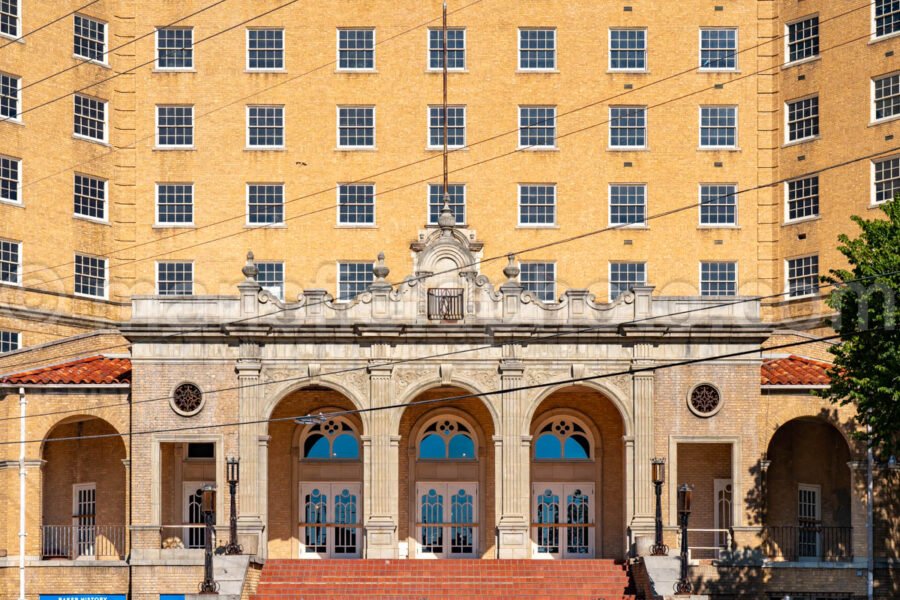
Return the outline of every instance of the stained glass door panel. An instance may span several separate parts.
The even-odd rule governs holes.
[[[315,482],[301,484],[300,497],[300,558],[357,558],[361,553],[360,543],[361,539],[359,517],[360,483]]]
[[[477,483],[438,482],[418,483],[416,490],[416,535],[416,556],[422,558],[436,558],[473,557],[477,550]]]
[[[594,485],[586,483],[542,483],[533,485],[532,494],[533,520],[532,529],[534,554],[535,558],[592,558],[594,554]]]

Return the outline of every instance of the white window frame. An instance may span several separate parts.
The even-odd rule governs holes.
[[[192,72],[196,71],[196,62],[195,41],[193,36],[194,28],[191,26],[167,26],[163,27],[157,27],[154,35],[155,49],[155,55],[154,70],[165,72]],[[159,35],[162,30],[187,30],[191,31],[191,66],[187,67],[161,67],[159,61],[160,56]]]
[[[245,30],[245,70],[248,72],[268,72],[273,73],[285,72],[287,69],[287,48],[285,31],[283,27],[247,27]],[[261,67],[251,67],[250,60],[250,31],[266,31],[268,30],[278,30],[282,31],[282,67],[263,68]]]
[[[73,28],[72,32],[73,36],[73,57],[80,60],[107,67],[109,66],[109,29],[108,22],[97,18],[80,13],[74,13],[72,23]],[[103,59],[99,60],[91,58],[75,53],[74,48],[75,28],[75,17],[89,20],[102,25],[103,35],[103,51],[102,53]]]
[[[698,186],[698,227],[704,229],[733,229],[739,227],[739,195],[740,191],[737,184],[732,182],[701,182]],[[703,186],[734,186],[734,197],[735,215],[734,222],[726,224],[707,223],[703,223],[703,206],[702,202],[703,198]]]
[[[607,273],[608,277],[607,281],[608,287],[607,293],[609,302],[613,302],[618,298],[613,298],[612,293],[613,282],[612,277],[612,265],[617,264],[642,264],[644,272],[644,280],[640,283],[635,283],[632,285],[642,285],[646,286],[648,281],[650,281],[647,261],[635,260],[612,260],[608,262],[608,266]]]
[[[724,150],[735,151],[740,149],[740,113],[738,105],[728,104],[716,105],[700,105],[698,108],[698,148],[702,151],[712,150],[715,151]],[[702,143],[703,136],[702,135],[703,129],[702,120],[703,108],[733,108],[735,112],[734,141],[734,145],[728,146],[717,145],[715,146],[704,146]]]
[[[876,91],[876,81],[896,77],[900,78],[900,71],[895,71],[884,74],[870,77],[870,95],[871,99],[870,108],[870,124],[879,124],[895,120],[900,118],[900,111],[896,114],[888,116],[888,117],[876,118],[876,99],[875,95]]]
[[[15,352],[23,347],[23,337],[22,332],[9,330],[0,330],[0,334],[7,334],[10,338],[10,344],[12,344],[12,338],[15,337],[15,343],[16,347],[4,352],[5,351],[0,350],[0,355],[5,354],[8,352]]]
[[[517,110],[517,149],[527,151],[554,151],[558,149],[558,139],[559,135],[558,124],[558,105],[518,105]],[[521,145],[522,128],[521,123],[523,109],[540,109],[542,108],[553,109],[553,126],[554,132],[552,145]],[[535,127],[542,127],[545,125],[539,125]]]
[[[801,177],[795,178],[785,181],[783,186],[784,204],[784,224],[794,224],[821,218],[821,180],[819,181],[818,188],[819,189],[818,200],[819,206],[816,214],[790,219],[790,184],[796,182],[819,176],[817,175],[809,175]]]
[[[336,227],[344,229],[345,228],[377,228],[377,191],[375,182],[339,182],[336,187],[336,212],[335,217]],[[341,202],[340,204],[341,188],[345,186],[371,186],[372,190],[372,223],[356,222],[342,222],[340,212]]]
[[[736,26],[703,26],[698,29],[698,53],[697,57],[698,63],[698,70],[701,72],[735,72],[739,71],[740,63],[739,59],[740,49],[740,41],[739,28]],[[718,31],[721,30],[733,30],[735,34],[734,67],[721,68],[703,67],[702,51],[703,53],[702,42],[703,31]]]
[[[15,117],[0,117],[0,122],[7,122],[19,124],[23,122],[21,117],[23,112],[22,97],[22,78],[6,71],[0,71],[0,75],[2,75],[14,79],[16,82],[16,93],[15,97],[16,109],[15,107],[16,113]]]
[[[516,213],[517,227],[533,229],[550,228],[556,228],[558,225],[559,207],[558,194],[558,187],[557,183],[519,183],[517,186],[517,196]],[[552,187],[554,191],[554,201],[553,205],[554,209],[554,218],[552,223],[526,223],[522,221],[522,187],[532,187],[534,186]]]
[[[79,93],[73,94],[73,138],[94,143],[109,144],[109,123],[110,117],[109,112],[109,101],[95,96],[91,96]],[[99,102],[104,105],[103,134],[103,138],[99,139],[87,136],[82,134],[74,133],[75,124],[75,98],[79,97],[86,98],[92,101]]]
[[[609,182],[607,188],[607,218],[608,227],[613,227],[617,229],[649,229],[649,185],[644,182]],[[626,224],[622,223],[614,223],[612,220],[612,186],[619,186],[642,187],[644,192],[644,219],[640,222],[630,223]],[[611,261],[614,262],[639,262],[637,261]]]
[[[441,189],[442,194],[443,183],[426,183],[426,219],[427,227],[434,227],[439,226],[436,219],[433,223],[430,218],[431,212],[431,191],[432,185]],[[468,191],[466,183],[456,182],[449,181],[448,187],[461,186],[463,190],[463,216],[465,217],[461,222],[457,221],[456,227],[464,227],[467,221],[468,215],[468,208],[467,203]],[[440,211],[442,207],[442,201],[438,208],[438,218],[440,215]],[[454,216],[456,219],[457,215],[454,211]]]
[[[817,270],[817,278],[816,283],[817,289],[813,292],[795,296],[791,294],[790,266],[790,262],[796,260],[800,260],[813,257],[819,258],[819,254],[805,254],[784,259],[784,295],[785,299],[790,301],[811,298],[819,296],[820,285],[818,279],[821,272]]]
[[[156,290],[156,295],[162,295],[160,288],[160,274],[159,269],[161,264],[191,264],[191,280],[190,278],[191,294],[186,294],[192,296],[194,295],[195,276],[194,260],[159,260],[155,262]],[[164,294],[167,296],[181,296],[181,294]]]
[[[448,144],[448,149],[458,149],[465,148],[467,144],[467,136],[468,116],[467,105],[461,104],[447,104],[447,110],[451,109],[462,108],[463,112],[463,145],[458,145]],[[427,150],[442,150],[444,145],[431,145],[431,113],[433,109],[443,109],[443,105],[428,105],[426,129]],[[444,118],[446,119],[446,114]],[[449,126],[448,131],[449,134]]]
[[[468,72],[468,36],[466,27],[447,27],[448,31],[463,31],[463,58],[464,66],[460,68],[447,68],[448,72]],[[431,32],[436,31],[441,33],[442,28],[432,28],[426,28],[426,71],[436,73],[440,73],[444,70],[441,68],[435,68],[431,66],[430,54],[432,50],[431,45]]]
[[[268,291],[274,295],[280,300],[284,301],[286,294],[286,265],[284,261],[274,260],[265,260],[261,261],[257,261],[256,265],[281,265],[282,279],[280,287],[281,287],[280,293],[276,293],[272,291],[272,286],[263,285],[263,282],[257,281],[260,285],[260,287]]]
[[[368,151],[377,150],[377,109],[375,105],[357,105],[349,104],[347,105],[337,105],[335,115],[336,137],[336,149],[340,151]],[[340,140],[341,139],[340,112],[342,108],[371,108],[373,123],[372,127],[373,133],[372,146],[349,146],[341,145]]]
[[[647,27],[609,27],[608,30],[607,42],[608,59],[607,63],[609,72],[618,73],[645,73],[649,71],[649,36]],[[614,68],[612,62],[612,31],[642,31],[644,34],[644,68]]]
[[[109,210],[110,206],[109,197],[109,183],[108,179],[76,171],[73,175],[73,218],[81,219],[97,223],[109,223]],[[74,206],[75,194],[74,186],[75,182],[75,176],[85,177],[102,182],[103,186],[103,218],[98,218],[82,214],[75,212]]]
[[[16,274],[17,278],[15,282],[9,281],[0,281],[0,285],[21,286],[23,281],[23,242],[5,238],[0,238],[0,241],[17,245],[17,253]]]
[[[900,30],[881,35],[877,35],[876,14],[876,5],[878,0],[874,0],[871,4],[870,11],[871,16],[870,20],[871,26],[871,38],[873,41],[878,40],[878,41],[900,35]]]
[[[882,157],[870,161],[870,206],[878,206],[890,201],[891,200],[877,201],[876,198],[876,165],[879,163],[886,162],[890,160],[900,160],[900,154],[893,155]],[[900,191],[900,185],[898,185],[897,191]]]
[[[252,228],[281,228],[286,227],[286,212],[284,208],[287,202],[286,197],[286,182],[272,182],[252,181],[245,184],[245,227]],[[250,220],[250,186],[281,186],[282,192],[282,217],[280,221],[270,223],[264,222],[255,223]]]
[[[372,73],[377,72],[377,46],[378,44],[376,27],[372,26],[371,27],[362,26],[358,27],[340,27],[336,28],[335,47],[335,71],[340,73],[355,72]],[[360,31],[363,30],[372,30],[372,68],[340,67],[341,50],[340,45],[340,31]]]
[[[245,121],[246,125],[245,144],[247,150],[283,150],[286,146],[286,127],[287,123],[286,114],[286,107],[282,104],[251,104],[245,106]],[[251,145],[250,140],[250,132],[251,128],[250,121],[250,114],[251,108],[280,108],[282,112],[281,114],[282,122],[281,130],[282,136],[282,144],[264,145]]]
[[[21,39],[23,35],[22,30],[22,0],[16,0],[16,13],[13,14],[16,25],[16,34],[12,35],[5,33],[0,33],[0,37],[17,41],[24,43]]]
[[[785,101],[783,110],[784,114],[784,145],[794,145],[815,140],[821,138],[821,105],[819,101],[821,95],[817,92],[812,94],[788,100]],[[817,106],[816,121],[818,132],[813,135],[790,140],[790,105],[796,103],[813,99],[817,99]]]
[[[797,523],[799,527],[800,521],[799,513],[800,505],[800,495],[802,491],[814,492],[816,501],[814,508],[816,513],[814,521],[821,523],[822,519],[822,486],[818,484],[797,483],[797,504],[796,506],[798,513]],[[815,556],[799,556],[800,547],[798,543],[797,554],[798,552],[797,560],[800,562],[818,562],[822,553],[822,534],[813,528],[812,532],[815,536],[816,542],[816,551]]]
[[[698,295],[703,298],[720,298],[724,297],[731,298],[739,296],[739,264],[737,260],[726,260],[712,259],[710,260],[700,260],[698,263]],[[715,263],[730,264],[734,264],[734,285],[735,293],[732,295],[704,295],[702,286],[704,282],[703,277],[703,263],[708,264]]]
[[[355,301],[361,293],[365,293],[365,289],[352,298],[345,299],[341,298],[341,289],[340,266],[343,264],[371,264],[374,269],[374,264],[366,261],[352,260],[338,260],[335,265],[336,271],[336,279],[335,302],[346,303]],[[375,282],[374,272],[372,282]]]
[[[556,27],[529,26],[527,27],[517,27],[517,44],[516,48],[517,56],[517,71],[527,73],[552,73],[559,72],[559,39],[558,32]],[[550,68],[536,68],[524,67],[522,64],[522,33],[525,31],[553,31],[554,36],[553,57],[554,66]]]
[[[88,258],[102,260],[104,266],[103,291],[103,295],[99,296],[77,292],[73,290],[74,296],[97,300],[108,300],[109,294],[109,280],[110,276],[109,271],[109,259],[107,258],[85,253],[75,252],[76,257],[79,255]],[[73,275],[75,266],[73,261]],[[73,276],[73,285],[75,279]]]
[[[4,154],[0,154],[1,157],[7,160],[14,161],[17,163],[17,168],[18,178],[16,182],[17,186],[16,188],[18,200],[12,200],[0,197],[0,204],[8,204],[14,206],[23,206],[23,165],[24,161],[20,158],[18,158]]]
[[[195,148],[196,136],[197,133],[195,125],[195,108],[193,104],[157,104],[155,107],[155,150],[189,150]],[[190,145],[184,144],[160,144],[160,108],[190,108],[191,122],[191,138],[192,142]]]
[[[821,25],[818,34],[820,46],[819,52],[813,55],[794,60],[791,60],[791,44],[807,40],[812,38],[807,38],[792,42],[790,38],[790,27],[809,20],[819,17],[819,13],[815,12],[787,22],[784,24],[784,57],[783,66],[787,67],[819,59],[821,51]]]
[[[641,151],[649,149],[649,111],[647,105],[616,105],[609,106],[608,113],[607,150],[610,151]],[[644,117],[644,141],[643,145],[612,145],[613,134],[613,118],[612,113],[614,109],[642,109]]]
[[[154,187],[154,227],[159,228],[190,228],[194,227],[194,218],[196,214],[195,193],[195,184],[192,182],[155,182]],[[160,186],[167,186],[170,185],[175,185],[190,186],[191,190],[191,221],[182,223],[172,223],[159,221],[159,190]]]
[[[522,261],[521,265],[552,265],[553,271],[553,277],[552,284],[553,288],[550,300],[544,300],[537,297],[536,292],[527,291],[537,300],[546,304],[556,304],[559,302],[559,298],[557,294],[558,290],[558,273],[557,262],[554,260],[531,260],[529,261]],[[522,273],[520,269],[519,282],[526,291],[525,283],[522,279]]]

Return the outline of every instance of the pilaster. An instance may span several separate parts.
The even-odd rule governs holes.
[[[851,538],[851,551],[854,558],[863,559],[868,555],[867,514],[867,476],[866,471],[867,463],[864,459],[859,461],[848,461],[850,476],[850,504]]]
[[[398,558],[397,525],[397,508],[394,499],[399,483],[399,461],[398,452],[399,440],[391,434],[391,412],[387,410],[376,410],[369,415],[369,433],[364,440],[364,480],[367,493],[368,506],[364,508],[367,515],[366,524],[366,558]],[[386,364],[380,359],[371,361],[368,369],[370,388],[370,406],[374,408],[387,405],[391,400],[391,383],[392,367]],[[379,354],[383,354],[384,348],[374,350]]]
[[[633,535],[652,534],[655,528],[654,507],[654,492],[652,483],[651,460],[654,455],[653,403],[655,374],[651,371],[641,371],[633,375],[633,407],[635,423],[634,440],[633,486],[634,494],[634,509],[631,527]],[[644,368],[653,364],[650,356],[652,347],[648,344],[637,344],[634,349],[633,368]]]
[[[260,509],[260,499],[266,496],[267,491],[260,477],[261,469],[259,444],[260,435],[265,435],[264,424],[256,422],[260,420],[259,382],[261,369],[260,348],[255,342],[242,342],[240,348],[240,357],[237,362],[236,369],[239,386],[239,420],[242,424],[238,428],[238,442],[241,465],[241,480],[238,486],[238,525],[240,542],[247,552],[260,551],[263,545],[261,539],[264,523]]]
[[[503,347],[503,355],[499,368],[503,393],[501,400],[501,430],[499,441],[495,440],[495,451],[499,453],[501,472],[495,492],[500,495],[500,516],[498,524],[500,558],[528,558],[530,554],[529,529],[529,458],[530,437],[523,442],[522,426],[524,405],[520,388],[523,381],[524,366],[518,355],[518,345],[508,345]]]

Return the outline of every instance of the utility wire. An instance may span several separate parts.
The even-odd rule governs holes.
[[[61,16],[42,25],[30,30],[22,35],[11,40],[0,46],[0,50],[18,42],[29,36],[50,26],[58,22],[83,10],[100,1],[101,0],[91,0],[91,1]]]

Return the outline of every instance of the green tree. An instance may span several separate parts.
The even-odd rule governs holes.
[[[900,334],[898,330],[898,300],[900,296],[900,194],[897,200],[880,206],[888,219],[851,217],[861,230],[858,237],[851,239],[846,233],[839,236],[839,251],[847,258],[849,269],[834,269],[823,280],[835,286],[826,303],[839,314],[832,324],[841,336],[841,342],[830,349],[834,357],[834,366],[830,369],[831,387],[819,394],[840,405],[854,404],[857,410],[857,421],[861,427],[858,435],[871,441],[872,445],[882,453],[895,454],[900,446]],[[871,427],[871,437],[866,434],[866,427]]]

